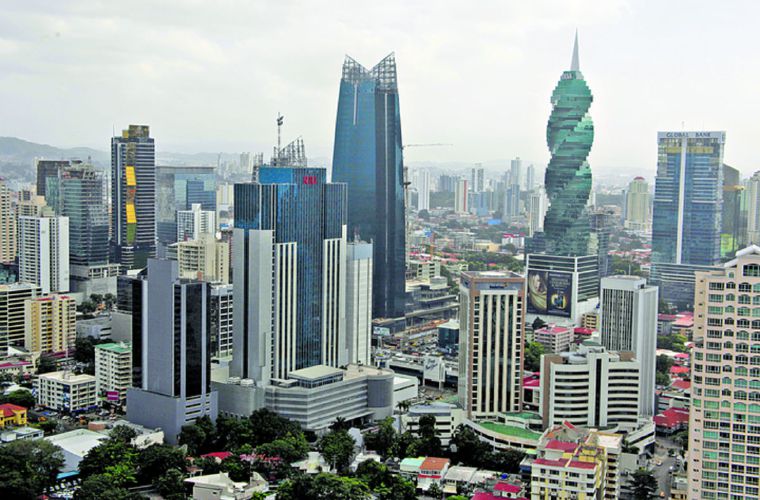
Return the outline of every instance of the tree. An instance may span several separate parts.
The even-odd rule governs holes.
[[[440,439],[437,435],[437,431],[435,427],[436,423],[436,418],[432,415],[425,415],[419,418],[418,425],[419,442],[417,451],[420,455],[429,456],[441,456],[443,452]]]
[[[350,428],[350,424],[347,423],[344,417],[340,416],[338,416],[333,422],[330,426],[331,431],[332,430],[347,430]]]
[[[110,431],[109,435],[109,439],[127,444],[131,444],[132,440],[138,436],[137,431],[131,427],[127,425],[117,425]]]
[[[80,363],[90,364],[94,364],[95,354],[95,346],[99,344],[107,342],[107,341],[90,337],[77,337],[75,344],[74,360]]]
[[[415,435],[408,431],[401,434],[398,438],[395,449],[396,449],[396,456],[400,457],[417,456],[417,452],[419,440]]]
[[[111,477],[106,474],[96,474],[85,479],[80,487],[76,492],[74,498],[77,500],[99,500],[103,499],[116,500],[141,500],[142,498],[139,494],[131,492],[125,488],[114,484]]]
[[[97,305],[90,300],[85,300],[80,304],[79,309],[84,315],[90,314],[96,310]]]
[[[271,442],[261,445],[256,448],[256,453],[270,457],[278,457],[287,463],[295,462],[304,459],[307,455],[309,450],[309,446],[302,432],[300,432],[296,435],[289,434],[289,435]]]
[[[242,461],[239,455],[231,455],[223,460],[221,464],[221,472],[227,472],[230,478],[234,481],[242,482],[250,480],[250,467]]]
[[[52,372],[57,370],[57,364],[54,358],[46,355],[42,355],[39,359],[38,366],[38,374],[42,374]]]
[[[300,474],[282,483],[278,488],[277,495],[277,500],[299,500],[303,499],[320,500],[363,500],[371,498],[370,490],[361,480],[350,477],[341,477],[333,474],[321,473],[313,477],[305,474]]]
[[[294,434],[301,431],[300,425],[296,422],[286,419],[267,409],[263,409],[253,412],[249,418],[254,435],[253,440],[250,444],[255,447],[261,444],[268,443],[285,436],[289,434]]]
[[[364,437],[364,444],[367,449],[375,451],[384,458],[388,458],[395,450],[398,439],[398,435],[394,427],[394,421],[392,417],[389,417],[380,422],[377,432],[367,433]]]
[[[491,454],[491,462],[492,468],[498,470],[499,472],[514,473],[518,473],[520,469],[520,464],[525,457],[525,453],[520,450],[511,448]]]
[[[134,446],[118,439],[109,438],[101,444],[91,449],[79,464],[80,475],[84,478],[98,474],[106,474],[114,476],[112,480],[119,486],[132,486],[130,479],[135,477],[138,452]],[[118,481],[126,481],[124,484]],[[117,465],[121,468],[116,469]]]
[[[137,478],[139,484],[151,484],[168,471],[173,469],[181,472],[185,470],[185,455],[180,449],[166,444],[155,444],[139,451],[139,455],[136,462],[138,471]]]
[[[116,302],[117,298],[112,294],[110,293],[106,293],[103,298],[106,308],[110,310]]]
[[[8,403],[23,407],[29,409],[34,407],[36,403],[35,397],[33,395],[30,391],[24,389],[20,389],[11,392],[7,395],[1,397],[0,400],[3,403]]]
[[[543,345],[537,342],[527,342],[525,350],[524,361],[524,369],[533,372],[540,371],[540,362],[541,356],[545,351]]]
[[[166,471],[166,473],[156,479],[154,485],[163,498],[168,499],[184,499],[185,497],[184,474],[177,469],[173,468]]]
[[[634,500],[652,500],[657,498],[658,483],[652,472],[642,468],[634,472],[631,484],[632,492]]]
[[[203,474],[203,475],[214,474],[218,473],[222,470],[221,465],[216,458],[210,457],[202,458],[193,460],[193,465],[201,469]]]
[[[485,467],[488,456],[491,452],[490,446],[486,443],[482,442],[470,427],[460,424],[455,431],[450,443],[452,451],[452,458],[456,463],[474,467]]]
[[[321,438],[318,444],[319,450],[331,467],[339,471],[346,470],[354,454],[355,440],[344,430],[332,431]]]
[[[99,294],[90,294],[90,299],[96,306],[101,304],[102,302],[103,304],[103,295]]]
[[[427,492],[427,495],[435,499],[439,499],[443,496],[443,492],[440,487],[437,483],[432,483],[429,488]]]
[[[214,424],[208,416],[203,416],[195,421],[195,423],[183,426],[179,438],[179,445],[187,445],[189,455],[198,455],[214,451],[214,447],[216,443],[216,429]]]
[[[64,456],[61,448],[43,439],[17,440],[0,446],[0,498],[17,499],[35,499],[55,483],[57,476],[64,464]]]
[[[47,419],[38,423],[39,428],[47,435],[53,434],[57,430],[60,422],[56,419]]]

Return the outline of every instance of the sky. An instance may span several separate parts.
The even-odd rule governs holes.
[[[590,112],[595,124],[595,139],[589,161],[594,172],[654,172],[657,130],[726,130],[725,161],[748,175],[760,167],[757,144],[760,111],[757,25],[760,3],[752,1],[570,0],[403,1],[177,0],[157,1],[3,0],[0,21],[0,134],[63,147],[84,146],[108,150],[110,135],[132,123],[149,124],[159,151],[213,152],[264,151],[267,158],[276,139],[275,117],[284,114],[283,139],[303,136],[309,157],[331,158],[341,66],[346,53],[369,68],[390,52],[396,52],[404,143],[452,143],[448,146],[406,149],[405,162],[487,162],[519,156],[539,163],[549,161],[544,132],[551,108],[550,95],[563,71],[569,68],[575,29],[580,33],[580,67],[595,97]]]

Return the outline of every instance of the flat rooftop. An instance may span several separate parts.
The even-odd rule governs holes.
[[[330,367],[325,365],[316,365],[310,367],[292,371],[289,374],[289,378],[295,378],[303,380],[315,380],[328,377],[341,375],[344,373],[342,369]]]
[[[486,429],[503,435],[534,441],[538,441],[541,436],[541,433],[535,432],[525,428],[492,422],[484,422],[477,424]]]

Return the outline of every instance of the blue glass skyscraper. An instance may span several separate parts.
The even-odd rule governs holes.
[[[263,167],[258,170],[258,183],[235,184],[235,217],[233,241],[234,311],[235,332],[233,342],[235,355],[231,367],[231,375],[258,380],[266,385],[271,378],[283,379],[293,370],[324,364],[337,367],[347,362],[347,347],[345,337],[345,273],[347,218],[346,185],[339,183],[326,183],[326,169],[301,167]]]
[[[400,317],[404,315],[405,273],[405,235],[403,162],[399,102],[394,54],[390,54],[369,71],[347,55],[343,67],[337,113],[333,159],[333,180],[348,184],[348,234],[350,240],[355,236],[374,243],[373,302],[373,317]]]
[[[156,171],[156,232],[158,242],[163,245],[168,245],[177,241],[177,224],[176,219],[178,210],[189,210],[193,204],[201,204],[202,210],[216,211],[216,178],[215,167],[209,166],[157,166]]]
[[[723,155],[725,132],[659,132],[658,137],[658,162],[654,196],[652,242],[652,262],[659,263],[686,264],[708,266],[717,264],[720,259],[721,219],[723,188]]]

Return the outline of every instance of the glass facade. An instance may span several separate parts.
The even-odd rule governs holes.
[[[344,62],[339,96],[335,135],[332,177],[335,182],[347,183],[348,189],[348,239],[356,237],[373,242],[373,317],[399,317],[404,315],[405,275],[405,234],[402,144],[395,58],[391,53],[369,71],[348,56]]]
[[[216,211],[216,180],[215,167],[179,166],[158,166],[156,170],[156,222],[157,238],[160,243],[167,245],[177,241],[177,234],[176,211],[181,210],[189,210],[193,204],[201,204],[203,210]]]
[[[296,370],[322,363],[322,335],[324,318],[323,309],[323,298],[327,284],[323,282],[325,259],[325,240],[342,238],[347,221],[347,210],[346,185],[341,183],[327,183],[325,168],[284,168],[262,167],[259,171],[259,183],[235,184],[235,228],[252,230],[274,230],[275,244],[295,243],[297,288],[295,359]],[[242,283],[242,290],[248,290],[247,284]]]
[[[659,132],[658,137],[658,161],[653,210],[652,245],[652,261],[657,262],[711,266],[720,262],[723,189],[723,153],[725,138],[725,132]]]
[[[564,72],[551,97],[553,108],[547,126],[547,144],[552,156],[545,172],[545,184],[550,203],[544,222],[546,252],[556,255],[586,255],[589,251],[589,217],[586,210],[592,183],[591,170],[586,160],[592,146],[594,135],[593,123],[588,113],[593,97],[578,67],[578,47],[576,38],[573,60],[571,70]]]

